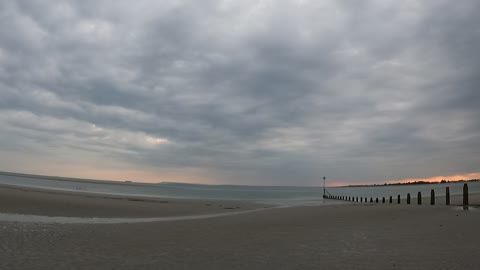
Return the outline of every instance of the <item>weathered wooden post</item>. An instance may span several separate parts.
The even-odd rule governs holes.
[[[379,202],[378,197],[377,197],[375,201],[377,204]]]
[[[371,196],[370,201],[370,203],[373,203],[373,198]]]
[[[361,197],[360,200],[360,202],[363,202],[363,197]]]
[[[368,200],[367,196],[366,198],[365,196],[365,202],[369,201]]]
[[[400,196],[398,193],[397,198],[397,203],[400,204],[401,203]]]
[[[393,203],[393,199],[391,195],[389,198],[389,203],[392,204]]]
[[[382,198],[382,203],[385,203],[385,197]]]
[[[421,192],[418,192],[417,197],[417,204],[420,205],[422,204],[422,201]]]
[[[410,195],[410,193],[407,193],[407,204],[410,204],[411,200]]]
[[[450,194],[449,187],[446,187],[446,205],[450,205]]]
[[[468,209],[469,202],[468,197],[468,186],[466,182],[463,187],[463,207],[464,209]]]
[[[432,188],[431,193],[431,198],[430,203],[431,205],[435,205],[435,192]]]
[[[358,197],[356,197],[356,202],[358,202]]]

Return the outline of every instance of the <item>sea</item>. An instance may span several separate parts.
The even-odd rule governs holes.
[[[222,200],[244,200],[282,206],[339,204],[345,202],[335,200],[323,199],[324,186],[258,186],[236,185],[211,185],[176,183],[141,183],[83,179],[0,172],[0,185],[48,190],[95,194],[101,194],[125,197],[146,198],[168,198]],[[457,182],[453,183],[422,184],[410,185],[389,185],[342,187],[325,187],[327,194],[337,196],[379,198],[392,196],[396,199],[398,194],[404,199],[409,192],[413,199],[419,191],[426,197],[430,196],[431,189],[435,191],[436,196],[445,196],[446,187],[449,187],[451,195],[458,195],[463,193],[463,183]],[[480,181],[468,182],[469,193],[480,193]]]

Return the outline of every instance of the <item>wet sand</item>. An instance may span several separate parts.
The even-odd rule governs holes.
[[[460,207],[375,204],[344,204],[340,205],[282,208],[231,216],[193,220],[126,224],[42,224],[11,222],[0,222],[0,269],[251,269],[456,269],[477,269],[480,263],[480,209],[474,208],[464,212]],[[135,207],[126,205],[142,202],[75,196],[57,193],[78,204],[76,209],[81,209],[84,202],[94,200],[97,207],[106,207],[94,215],[113,216],[107,209],[115,212],[115,216],[133,216]],[[12,193],[9,200],[2,199],[1,203],[14,203],[31,196],[37,200],[47,199],[41,194],[28,192],[19,197]],[[48,205],[61,213],[67,210],[57,206],[54,200]],[[70,209],[76,216],[83,215],[92,216],[86,212],[89,206],[81,212]],[[154,207],[163,207],[164,204],[151,202],[155,206],[144,206],[155,212]],[[140,216],[149,216],[153,213],[143,209]],[[48,206],[44,205],[28,211],[37,211]],[[51,209],[43,209],[49,213]]]
[[[166,198],[165,199],[136,197],[126,198],[118,196],[95,194],[88,194],[54,191],[48,191],[29,188],[13,187],[0,186],[0,213],[10,213],[36,215],[74,217],[119,217],[126,218],[149,217],[181,216],[188,215],[222,213],[237,211],[242,211],[265,207],[267,205],[251,203],[244,201],[231,201],[225,200],[221,201],[203,200],[176,199]]]

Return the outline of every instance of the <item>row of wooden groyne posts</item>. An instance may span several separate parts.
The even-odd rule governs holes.
[[[377,197],[374,199],[372,196],[368,201],[368,197],[341,196],[337,196],[329,194],[322,196],[326,199],[341,200],[354,202],[379,203],[379,198]],[[465,183],[463,187],[463,206],[467,208],[469,204],[468,193],[468,185]],[[446,192],[445,201],[446,205],[450,205],[450,192],[449,187],[446,187]],[[435,198],[435,192],[432,188],[430,196],[430,204],[434,206],[436,201]],[[422,205],[422,196],[421,192],[417,192],[417,204]],[[410,193],[407,193],[407,197],[406,202],[407,204],[411,204],[411,197]],[[397,196],[397,204],[401,204],[401,198],[399,194]],[[391,205],[393,202],[393,197],[390,195],[388,201]],[[386,198],[384,197],[381,199],[382,203],[386,203]]]

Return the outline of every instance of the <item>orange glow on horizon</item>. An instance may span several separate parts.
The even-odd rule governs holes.
[[[425,178],[413,178],[405,179],[397,181],[389,181],[386,183],[404,183],[418,181],[439,182],[443,180],[452,181],[465,180],[476,179],[480,179],[480,173],[469,173],[467,174],[460,174],[445,176],[436,176]]]
[[[436,176],[421,178],[409,178],[396,180],[378,181],[370,181],[359,183],[355,183],[344,181],[334,181],[329,184],[327,182],[327,186],[334,187],[352,185],[375,185],[373,184],[382,185],[385,183],[389,184],[396,183],[403,183],[419,181],[432,182],[439,182],[443,180],[452,181],[465,180],[476,179],[480,179],[480,171],[475,173],[459,174],[444,176]]]
[[[52,168],[44,167],[40,169],[23,170],[11,171],[13,172],[38,175],[63,177],[68,178],[72,178],[96,180],[117,181],[121,182],[130,181],[140,183],[151,183],[172,182],[181,183],[204,184],[215,184],[208,171],[196,168],[183,168],[180,170],[154,171],[131,169],[101,169],[84,166],[74,165],[66,166]]]

